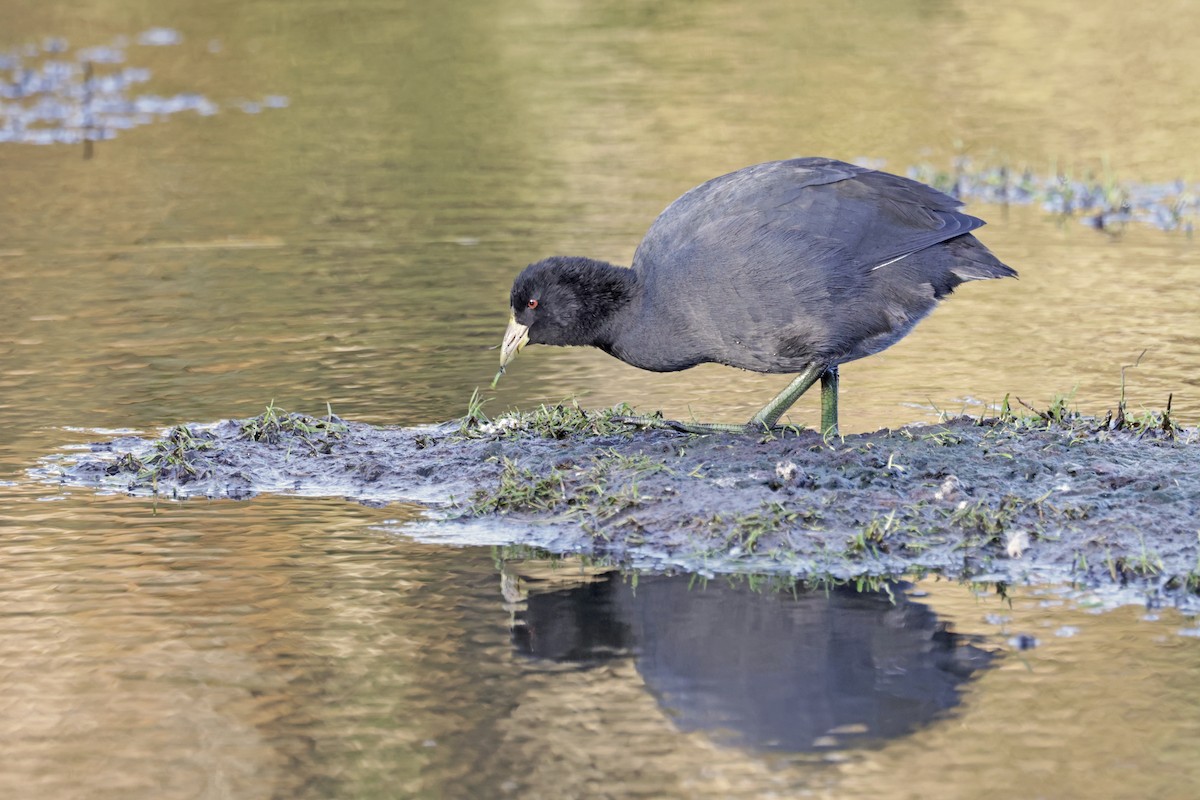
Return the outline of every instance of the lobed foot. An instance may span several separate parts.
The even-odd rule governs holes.
[[[628,415],[612,417],[613,421],[648,430],[663,429],[694,434],[761,434],[776,430],[794,429],[794,426],[777,426],[769,427],[755,420],[745,424],[685,422],[667,419],[659,415]]]

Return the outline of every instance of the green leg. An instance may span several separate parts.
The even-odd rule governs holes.
[[[702,434],[713,433],[759,433],[773,428],[783,414],[797,401],[800,396],[820,379],[822,387],[822,432],[837,431],[837,367],[827,368],[822,364],[813,364],[800,373],[786,388],[771,400],[745,424],[711,423],[688,423],[647,416],[632,416],[621,418],[624,422],[642,427],[655,428],[668,428],[685,432]]]
[[[825,370],[821,377],[821,406],[822,412],[820,429],[823,436],[838,436],[838,396],[839,376],[838,367],[835,365]]]
[[[771,400],[751,419],[745,428],[760,430],[773,427],[778,420],[798,399],[807,390],[827,371],[824,365],[812,364],[801,373],[781,392]]]

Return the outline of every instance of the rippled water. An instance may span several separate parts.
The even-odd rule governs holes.
[[[419,511],[299,497],[175,504],[42,487],[26,475],[41,455],[118,430],[250,415],[267,404],[400,425],[452,418],[493,374],[511,275],[529,260],[558,251],[627,262],[650,220],[677,194],[704,179],[757,161],[808,153],[881,162],[894,171],[960,157],[1151,183],[1195,179],[1200,17],[1187,3],[1164,9],[1064,4],[869,3],[846,11],[824,4],[547,3],[220,3],[186,11],[119,2],[84,10],[23,1],[0,7],[0,53],[61,40],[71,52],[126,41],[124,67],[147,70],[146,94],[206,97],[217,113],[166,113],[84,151],[81,145],[0,144],[0,689],[0,793],[15,797],[718,796],[966,796],[1005,787],[1015,796],[1187,796],[1199,778],[1196,621],[1134,606],[1104,609],[1054,586],[1017,590],[1009,597],[933,579],[860,596],[718,578],[634,576],[483,548],[419,545],[394,532]],[[1040,405],[1072,389],[1082,410],[1101,413],[1118,400],[1123,364],[1131,406],[1172,407],[1186,423],[1200,422],[1197,244],[1185,234],[1134,225],[1114,237],[1032,206],[970,205],[991,223],[980,235],[1022,280],[965,287],[896,348],[843,369],[842,418],[848,431],[902,424],[1015,396]],[[514,363],[489,409],[583,395],[583,402],[738,420],[780,387],[780,379],[707,366],[673,376],[641,373],[599,353],[531,348]],[[169,44],[137,44],[139,33],[177,31]],[[812,424],[816,403],[806,397],[792,419]],[[245,114],[266,97],[287,98],[286,107]]]

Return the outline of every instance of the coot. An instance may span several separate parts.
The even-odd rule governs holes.
[[[822,387],[822,433],[837,432],[837,365],[879,352],[905,336],[945,296],[963,281],[1017,276],[969,232],[985,223],[958,210],[962,202],[926,185],[891,174],[825,158],[800,158],[754,165],[711,180],[685,193],[661,213],[637,248],[630,269],[583,257],[554,256],[531,264],[518,275],[511,290],[511,316],[500,354],[501,370],[527,343],[594,346],[642,370],[670,372],[710,361],[762,373],[794,373],[798,377],[744,425],[662,422],[671,427],[694,432],[759,431],[770,427],[818,379]]]

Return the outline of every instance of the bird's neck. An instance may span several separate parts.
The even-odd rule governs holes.
[[[586,307],[585,318],[592,319],[596,322],[587,333],[589,340],[579,344],[592,345],[609,352],[623,324],[622,319],[634,305],[640,289],[635,272],[631,269],[596,260],[589,259],[582,277],[581,298]]]

